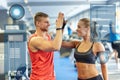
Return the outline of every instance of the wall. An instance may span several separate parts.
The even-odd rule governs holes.
[[[4,29],[4,25],[7,24],[8,21],[8,17],[7,10],[0,7],[0,29]]]

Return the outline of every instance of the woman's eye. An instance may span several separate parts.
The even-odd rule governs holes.
[[[80,28],[80,26],[77,27]]]

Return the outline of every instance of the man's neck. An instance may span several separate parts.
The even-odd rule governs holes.
[[[44,31],[38,30],[40,31],[36,30],[35,34],[37,34],[37,35],[42,37],[46,36],[46,33],[48,32]]]

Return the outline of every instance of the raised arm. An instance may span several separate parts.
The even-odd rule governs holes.
[[[45,51],[49,51],[60,50],[61,45],[62,41],[62,29],[64,14],[63,13],[59,13],[56,23],[56,35],[54,39],[50,41],[49,41],[46,39],[42,37],[34,37],[30,40],[30,44],[32,47],[32,48],[37,50],[38,49]]]

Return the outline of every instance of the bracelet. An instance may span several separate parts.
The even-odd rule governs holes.
[[[62,30],[64,28],[56,28],[56,30]]]

